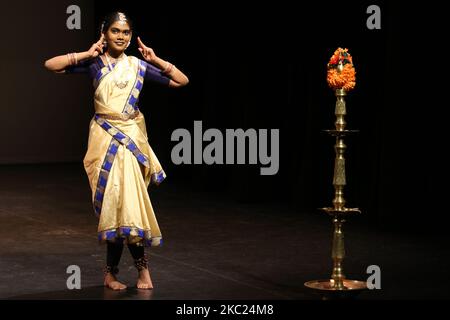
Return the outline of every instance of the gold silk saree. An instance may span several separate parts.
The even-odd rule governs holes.
[[[163,181],[166,176],[157,158],[149,144],[144,116],[139,110],[137,103],[143,85],[146,65],[143,61],[131,56],[126,56],[113,66],[103,66],[95,76],[94,83],[96,88],[94,98],[95,114],[90,122],[88,146],[83,162],[89,181],[92,192],[92,201],[95,213],[99,217],[98,236],[100,241],[120,241],[124,243],[137,244],[148,246],[158,246],[162,244],[162,235],[148,193],[148,187],[152,184],[157,185]]]

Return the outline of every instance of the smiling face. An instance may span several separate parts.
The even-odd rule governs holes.
[[[131,29],[128,23],[120,20],[115,22],[110,26],[105,34],[105,38],[107,42],[108,50],[111,50],[117,53],[122,53],[126,48],[131,39],[132,33]]]

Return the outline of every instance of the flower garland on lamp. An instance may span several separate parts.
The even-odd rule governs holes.
[[[353,90],[356,84],[356,72],[353,64],[353,60],[347,49],[338,48],[334,53],[327,65],[327,80],[328,84],[335,92],[336,98],[337,98],[335,111],[336,119],[335,126],[336,130],[344,132],[346,124],[345,118],[346,112],[346,106],[344,98],[349,91]]]
[[[348,49],[338,48],[334,53],[327,65],[327,81],[329,86],[334,90],[339,89],[344,89],[347,93],[354,88],[356,84],[355,77],[356,73],[355,69],[353,65],[352,56],[348,53]]]

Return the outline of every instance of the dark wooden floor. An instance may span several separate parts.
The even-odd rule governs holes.
[[[206,299],[319,300],[321,297],[303,286],[305,281],[328,278],[331,270],[330,250],[332,229],[330,219],[317,212],[298,212],[286,205],[267,202],[246,204],[230,201],[224,195],[194,191],[188,185],[174,184],[168,179],[156,189],[149,190],[164,239],[164,246],[149,249],[151,274],[155,288],[151,291],[135,289],[136,274],[129,252],[124,249],[119,276],[130,287],[124,292],[114,292],[102,286],[102,269],[105,263],[105,247],[98,244],[96,238],[96,220],[91,206],[89,185],[81,164],[60,164],[33,166],[0,166],[0,224],[1,228],[0,265],[0,299],[124,299],[187,300]],[[378,265],[381,269],[381,290],[364,291],[357,298],[363,300],[398,299],[440,299],[449,297],[448,291],[450,263],[449,236],[441,234],[421,236],[404,232],[384,232],[349,219],[345,227],[347,256],[345,262],[347,278],[365,280],[369,276],[366,272],[368,265]],[[78,265],[81,271],[81,290],[69,290],[65,284],[70,275],[66,272],[69,265]]]

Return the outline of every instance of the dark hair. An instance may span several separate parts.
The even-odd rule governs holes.
[[[131,20],[125,13],[117,11],[118,12],[113,12],[105,16],[105,17],[102,21],[100,28],[100,32],[102,33],[106,33],[111,25],[117,21],[124,19],[125,19],[131,30],[133,29],[133,25]]]

